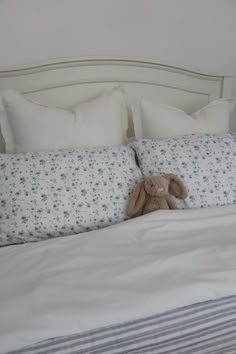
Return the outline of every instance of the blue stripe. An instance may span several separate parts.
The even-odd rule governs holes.
[[[171,350],[162,351],[161,354],[173,354],[173,352],[176,352],[180,354],[189,354],[193,353],[197,351],[206,349],[208,350],[220,345],[221,344],[226,344],[226,342],[230,341],[235,340],[235,349],[236,347],[236,334],[235,330],[223,335],[218,335],[209,339],[204,340],[200,340],[196,343],[190,343],[189,345],[185,345],[183,346],[170,349]],[[148,352],[153,351],[159,350],[159,344],[151,344],[149,345],[143,346],[133,350],[127,350],[126,349],[125,354],[144,354],[148,349]],[[224,337],[230,334],[235,334],[231,337],[226,339],[227,338],[220,340],[216,340],[211,343],[212,339],[213,339],[221,337]],[[117,354],[124,354],[123,350],[122,352],[116,353]],[[76,352],[72,352],[69,354],[76,354]],[[94,352],[90,352],[90,354],[95,354]],[[201,345],[202,343],[206,343],[205,345]],[[203,351],[201,351],[201,354],[203,354]],[[225,354],[227,353],[223,353],[221,354]]]
[[[169,325],[160,328],[155,330],[158,330],[158,334],[161,335],[170,334],[174,333],[178,330],[182,330],[188,328],[190,324],[195,325],[204,324],[208,318],[215,319],[224,318],[229,311],[230,316],[231,315],[236,312],[236,307],[227,308],[227,312],[224,308],[223,310],[211,312],[210,314],[197,316],[195,318],[182,321]],[[78,340],[71,344],[71,348],[79,345],[83,345],[98,341],[99,340],[103,340],[107,338],[113,338],[113,341],[109,342],[104,346],[108,345],[112,345],[115,340],[114,337],[121,334],[128,334],[130,331],[129,329],[122,331],[115,331],[115,333],[111,333],[108,335],[103,335],[95,338],[91,338],[87,340],[78,341]],[[54,353],[59,348],[54,348],[50,350],[50,346],[54,346],[58,344],[53,343],[49,343],[43,347],[48,350],[49,353]],[[65,346],[61,346],[60,349],[68,349],[68,341],[64,340]],[[102,344],[98,344],[90,349],[99,349]],[[136,326],[131,331],[138,331],[140,326]],[[144,332],[144,334],[153,332],[154,328],[149,331]],[[133,337],[131,335],[125,338],[126,340]],[[33,349],[35,350],[44,349],[38,347]],[[140,328],[145,328],[150,326],[144,326],[144,325]],[[119,339],[119,343],[123,340]],[[138,333],[137,337],[141,336]],[[182,315],[181,318],[185,318]],[[136,338],[135,334],[133,338]],[[234,311],[231,310],[234,309]],[[32,346],[31,349],[32,351]]]
[[[153,343],[157,338],[158,336],[160,340],[160,338],[159,333],[154,333],[156,332],[152,331],[152,334],[145,333],[142,335],[138,334],[132,337],[126,338],[119,341],[107,343],[96,348],[92,347],[84,351],[83,353],[91,353],[95,354],[104,353],[108,351],[109,352],[113,349],[124,348],[131,345],[141,343],[144,341],[148,340],[152,342]],[[164,348],[170,345],[179,343],[184,342],[190,337],[190,339],[198,338],[199,336],[198,331],[192,332],[186,335],[181,335],[180,339],[178,335],[179,332],[172,331],[171,334],[176,334],[177,332],[177,336],[172,338],[168,340],[160,341],[158,341],[157,346],[161,348],[163,347]],[[215,334],[215,329],[211,330],[212,331],[207,331],[207,327],[205,330],[203,328],[202,332]],[[225,326],[221,328],[223,329],[228,328],[232,328],[232,325]],[[235,323],[235,331],[232,333],[236,333],[236,321],[234,321]],[[167,331],[166,335],[170,334]],[[195,335],[191,334],[193,333],[197,333]],[[219,337],[217,334],[217,338]],[[73,351],[71,354],[74,353]],[[186,328],[188,328],[187,325]],[[48,352],[51,353],[51,351]],[[172,342],[174,343],[169,343]]]
[[[105,335],[106,332],[111,332],[115,330],[116,335],[119,335],[128,331],[135,331],[139,328],[143,328],[159,324],[163,324],[172,320],[181,319],[185,316],[194,315],[205,311],[209,311],[209,309],[215,309],[223,305],[227,305],[236,303],[236,296],[231,296],[218,300],[212,300],[205,302],[187,306],[170,311],[166,312],[166,313],[148,317],[143,319],[124,323],[119,325],[114,325],[110,327],[104,327],[100,329],[87,332],[83,334],[74,335],[65,337],[61,337],[50,340],[46,342],[40,342],[33,347],[23,349],[19,351],[15,352],[11,352],[11,354],[16,354],[25,353],[32,350],[32,349],[37,350],[64,343],[68,343],[68,341],[73,341],[82,339],[81,345],[86,343],[85,338],[88,337],[88,342],[94,342],[100,339],[110,338],[110,337],[114,336],[114,333],[109,333]],[[212,313],[203,315],[200,317],[212,317]],[[90,337],[100,333],[104,335],[92,338]],[[179,313],[179,315],[166,318],[174,313]],[[132,329],[128,329],[126,328],[136,324],[136,326]],[[121,331],[116,331],[121,328],[125,328]],[[154,321],[149,324],[145,323],[150,321]],[[163,330],[170,327],[163,327],[162,331]],[[223,309],[225,314],[226,309]],[[176,322],[175,325],[179,325]],[[215,313],[220,313],[219,311]]]
[[[91,350],[94,350],[93,354],[104,353],[113,348],[118,349],[128,345],[137,344],[145,340],[152,340],[164,335],[169,335],[177,333],[182,330],[187,329],[194,326],[207,323],[206,321],[213,321],[236,313],[236,306],[227,306],[236,303],[236,296],[230,296],[220,299],[207,301],[169,311],[162,314],[147,317],[143,319],[127,322],[122,324],[105,327],[80,334],[65,337],[60,337],[38,343],[33,346],[19,350],[10,352],[9,354],[38,353],[38,354],[55,353],[59,350],[70,349],[83,345],[90,344],[94,344],[90,349],[81,350],[83,354],[87,352],[92,353]],[[204,337],[208,333],[212,333],[222,326],[222,322],[213,326],[209,326],[205,329],[195,331],[185,335],[178,339],[178,337],[173,338],[168,341],[159,342],[158,344],[154,343],[155,348],[162,346],[166,346],[168,342],[182,342],[189,338],[194,338],[203,332]],[[146,329],[150,326],[150,330],[146,330],[141,333],[126,336],[128,333],[140,331],[142,329]],[[230,328],[229,323],[235,322],[234,320],[224,321],[224,328]],[[104,343],[96,344],[97,341],[112,338],[114,340]],[[140,347],[129,351],[124,352],[129,353],[140,352]],[[182,320],[191,315],[195,316],[192,319]],[[79,347],[76,352],[69,352],[72,354],[80,354]],[[126,337],[115,339],[115,337],[125,334]],[[180,320],[176,323],[167,325],[174,320]],[[223,306],[228,307],[221,309],[217,311],[216,308]],[[213,310],[207,314],[203,312]],[[75,342],[70,345],[71,340]],[[57,348],[52,348],[52,346],[57,346]],[[167,326],[163,326],[166,322]],[[159,328],[155,328],[158,324]],[[58,347],[61,343],[63,345]],[[214,328],[216,330],[210,330]],[[150,345],[145,347],[150,347]]]
[[[210,319],[212,322],[212,319],[223,318],[229,313],[231,315],[236,312],[236,307],[231,307],[226,309],[222,309],[219,311],[215,311],[208,314],[203,314],[199,316],[195,316],[193,319],[183,320],[186,315],[179,316],[173,319],[179,318],[179,322],[175,322],[174,324],[171,324],[161,327],[155,329],[159,335],[164,335],[168,333],[174,333],[181,328],[181,330],[189,327],[189,324],[192,324],[193,327],[200,324],[204,324],[206,320]],[[136,332],[141,329],[148,328],[146,327],[151,327],[151,330],[142,333],[151,333],[154,329],[154,325],[159,324],[158,321],[151,324],[138,326],[134,327],[130,329],[128,328],[124,330],[120,331],[110,332],[109,334],[91,338],[87,340],[83,340],[80,342],[77,341],[72,344],[71,343],[71,347],[78,345],[78,344],[83,345],[102,340],[106,339],[111,338],[115,341],[114,337],[119,336],[123,334],[127,334],[131,332]],[[168,320],[159,322],[161,323],[168,322]],[[194,311],[190,312],[195,315]],[[129,336],[127,339],[133,337]],[[222,316],[219,315],[222,314]]]
[[[214,334],[214,333],[227,328],[229,329],[233,327],[232,324],[225,325],[227,322],[216,325],[208,327],[204,329],[198,330],[196,330],[184,335],[180,334],[182,332],[178,332],[176,337],[172,337],[172,338],[161,341],[160,341],[153,343],[153,339],[152,341],[152,345],[148,344],[143,347],[155,346],[156,349],[159,349],[164,348],[182,343],[192,339],[196,339],[200,337],[204,338],[205,337],[210,334]],[[206,339],[206,341],[210,341],[215,338],[219,338],[220,335],[216,334],[218,335],[212,337],[212,336]],[[132,353],[137,351],[138,348],[134,348],[129,350],[128,353]],[[227,335],[232,332],[227,332],[227,333],[222,334],[222,336],[226,336]],[[235,330],[236,328],[236,320],[232,320],[232,321],[235,325]],[[236,333],[236,331],[231,331],[233,332],[231,333]],[[93,352],[93,354],[97,353]]]
[[[236,352],[236,344],[231,345],[233,344],[229,345],[231,346],[226,346],[222,347],[219,349],[215,349],[215,350],[208,353],[209,354],[226,354],[226,353],[228,354],[232,352],[233,350],[233,354],[235,354]]]
[[[191,326],[188,325],[193,322],[195,327],[197,325],[205,324],[206,318],[202,317],[204,318],[200,321],[196,321],[192,320],[186,321],[184,327],[182,324],[177,326],[168,326],[170,329],[163,332],[163,329],[160,331],[153,329],[136,334],[126,336],[126,337],[116,340],[112,334],[111,334],[110,338],[114,338],[110,341],[105,343],[96,344],[92,346],[92,341],[88,341],[81,343],[76,342],[69,345],[67,344],[63,346],[52,349],[48,348],[47,353],[55,353],[60,348],[60,350],[65,349],[71,349],[83,344],[87,344],[91,343],[90,348],[83,351],[83,353],[87,352],[91,353],[92,350],[94,354],[104,353],[112,349],[116,349],[121,348],[125,346],[133,344],[137,344],[145,339],[154,339],[158,336],[169,335],[174,334],[187,329]],[[214,320],[215,319],[225,318],[225,314],[222,315],[214,316]],[[43,353],[42,351],[36,352],[39,354]],[[235,315],[236,311],[233,311]],[[207,331],[207,328],[204,330]],[[232,312],[229,313],[232,314]],[[161,344],[161,342],[158,343]]]

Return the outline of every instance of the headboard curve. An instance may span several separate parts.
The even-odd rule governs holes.
[[[71,58],[47,61],[42,63],[9,67],[0,67],[0,90],[15,89],[29,97],[43,104],[63,107],[70,106],[80,101],[96,95],[100,91],[122,84],[128,96],[130,103],[139,98],[143,98],[176,106],[190,113],[202,107],[211,101],[220,98],[231,96],[232,81],[232,77],[228,76],[198,72],[193,70],[160,63],[151,60],[132,58],[104,57],[96,57],[92,58]],[[3,108],[0,101],[0,114],[3,114]],[[130,132],[132,136],[132,126]]]

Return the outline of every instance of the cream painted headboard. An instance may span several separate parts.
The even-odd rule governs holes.
[[[0,91],[6,89],[13,88],[41,103],[49,105],[63,107],[70,106],[81,100],[96,95],[99,91],[123,84],[128,96],[130,103],[138,98],[143,98],[173,105],[185,110],[188,113],[195,111],[213,100],[223,97],[231,97],[232,78],[228,76],[223,76],[197,72],[191,70],[163,64],[146,60],[123,58],[84,58],[76,59],[72,58],[70,59],[44,62],[37,65],[28,65],[16,67],[10,67],[0,68]],[[0,114],[4,114],[2,106],[0,102]],[[131,122],[129,134],[132,135],[132,124]]]

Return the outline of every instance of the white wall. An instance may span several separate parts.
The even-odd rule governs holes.
[[[106,55],[134,56],[151,58],[172,64],[188,66],[197,69],[220,73],[236,74],[236,0],[231,0],[0,0],[0,65],[8,65],[35,62],[44,59],[73,56]],[[234,93],[236,96],[236,79],[234,85]]]

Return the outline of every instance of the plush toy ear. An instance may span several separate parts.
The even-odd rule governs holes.
[[[129,217],[133,217],[140,216],[142,213],[143,208],[145,203],[146,197],[146,193],[144,187],[144,182],[140,182],[136,187],[130,198],[128,206],[128,215]]]
[[[164,177],[169,180],[169,193],[180,199],[185,199],[187,196],[187,191],[185,186],[181,180],[180,179],[180,178],[173,174],[168,174],[164,175]]]

